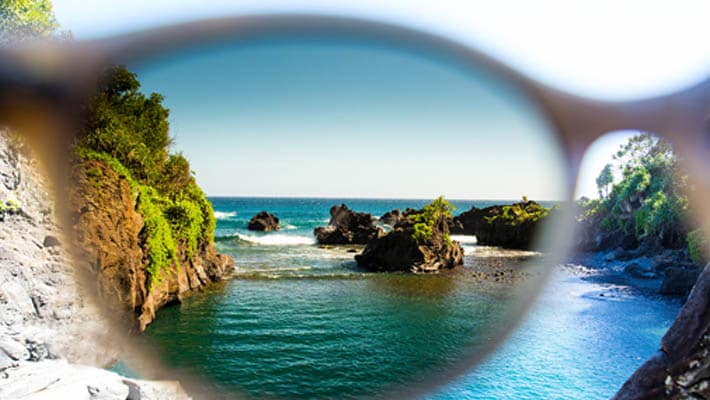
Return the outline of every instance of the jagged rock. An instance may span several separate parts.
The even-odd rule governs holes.
[[[686,302],[674,322],[661,341],[661,348],[634,373],[614,396],[613,400],[651,399],[687,399],[691,398],[704,399],[710,398],[710,385],[708,385],[708,374],[710,370],[710,263],[702,271]]]
[[[532,200],[508,205],[497,205],[481,209],[473,207],[457,216],[449,223],[451,232],[455,234],[476,235],[477,243],[482,245],[499,246],[509,248],[528,249],[532,246],[538,226],[545,216],[533,217],[527,217],[514,215],[517,209],[533,210],[537,211],[541,209],[540,205]]]
[[[448,234],[448,226],[444,219],[433,228],[431,237],[424,243],[418,243],[413,238],[413,224],[407,224],[402,221],[396,226],[394,230],[381,237],[371,240],[361,254],[355,256],[356,261],[360,267],[373,271],[435,272],[444,269],[450,269],[463,264],[463,251],[459,243],[455,241],[447,242],[445,238]]]
[[[382,223],[391,226],[395,226],[404,216],[400,209],[394,209],[383,214],[378,220]]]
[[[356,212],[351,210],[344,204],[331,207],[330,212],[331,218],[327,227],[319,227],[314,230],[314,234],[320,244],[330,245],[351,244],[365,244],[383,233],[382,229],[375,227],[371,215],[367,213]]]
[[[269,213],[266,211],[261,211],[251,218],[248,224],[248,229],[254,231],[259,231],[266,232],[278,230],[280,229],[279,218],[274,215]]]
[[[114,309],[116,315],[122,315],[142,331],[153,319],[157,310],[168,304],[179,301],[186,295],[212,282],[218,281],[234,267],[231,257],[217,253],[214,245],[205,241],[200,243],[192,256],[188,257],[184,243],[178,246],[178,265],[173,262],[157,284],[151,286],[147,271],[148,258],[144,251],[141,234],[144,224],[143,219],[137,209],[137,199],[134,195],[127,180],[101,161],[85,161],[74,166],[74,183],[70,203],[74,209],[74,239],[81,254],[80,260],[88,265],[85,270],[96,271],[100,295],[107,305]],[[102,178],[98,181],[91,177],[98,175]]]
[[[679,267],[681,266],[675,266],[673,267],[667,267],[664,272],[664,278],[660,288],[659,293],[666,295],[678,295],[682,296],[688,294],[697,280],[701,272],[699,268],[693,268],[693,266]]]

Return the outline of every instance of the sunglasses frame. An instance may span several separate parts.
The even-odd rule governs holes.
[[[246,41],[266,35],[311,34],[343,35],[391,43],[395,46],[413,48],[450,57],[473,69],[485,68],[520,89],[546,119],[563,152],[566,165],[566,200],[572,199],[581,161],[590,144],[608,132],[632,129],[652,132],[672,143],[691,174],[689,178],[695,190],[690,195],[694,204],[701,206],[710,194],[710,147],[710,79],[672,94],[634,101],[603,101],[582,97],[547,86],[468,46],[440,36],[396,25],[360,19],[318,15],[260,15],[232,17],[184,23],[92,41],[42,43],[0,50],[0,119],[26,138],[53,185],[58,217],[63,226],[70,226],[67,210],[63,210],[61,199],[65,199],[69,175],[67,150],[73,142],[81,115],[81,105],[93,88],[103,67],[112,64],[124,64],[156,56],[155,51],[167,52],[226,38],[236,38]],[[514,311],[515,318],[497,332],[495,343],[481,354],[473,354],[434,379],[392,389],[377,396],[383,398],[416,396],[460,376],[491,352],[518,323],[533,301],[529,301]],[[207,389],[189,373],[171,370],[155,361],[153,351],[129,338],[118,338],[114,344],[130,352],[128,359],[136,359],[137,370],[149,377],[179,379],[191,394],[214,398],[222,396]],[[556,244],[551,247],[558,258],[547,259],[546,264],[561,262],[570,250],[574,229],[569,211],[562,213],[561,220],[546,240]],[[710,207],[700,206],[695,217],[706,225],[710,225]],[[91,275],[79,270],[79,281],[93,296]],[[536,283],[534,298],[542,285]],[[117,332],[125,329],[116,325]],[[138,353],[151,355],[142,358]]]

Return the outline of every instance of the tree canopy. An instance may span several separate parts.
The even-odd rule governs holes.
[[[54,15],[51,1],[47,0],[2,0],[0,3],[0,46],[5,46],[10,44],[38,38],[49,37],[55,33],[59,25]]]
[[[197,251],[200,243],[213,240],[215,221],[211,204],[197,184],[191,171],[189,163],[182,154],[169,152],[172,141],[169,135],[169,110],[162,105],[163,97],[155,92],[148,95],[141,92],[138,77],[123,66],[112,66],[106,69],[84,109],[84,122],[75,144],[77,161],[94,160],[104,162],[129,180],[132,190],[138,195],[137,208],[145,223],[143,238],[150,259],[148,270],[152,284],[160,279],[162,271],[176,259],[181,248],[189,258]]]
[[[591,218],[599,222],[600,228],[607,231],[621,230],[626,234],[632,235],[640,242],[653,242],[664,247],[677,248],[685,245],[689,227],[688,220],[687,173],[681,167],[670,143],[648,133],[641,133],[631,138],[621,146],[614,156],[614,165],[606,165],[597,180],[600,193],[606,193],[601,199],[586,202],[581,218]],[[619,182],[613,183],[612,167],[622,172],[622,177]]]

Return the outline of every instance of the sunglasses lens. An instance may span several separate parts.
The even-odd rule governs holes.
[[[514,84],[448,50],[362,37],[310,33],[222,41],[174,50],[108,69],[87,110],[87,120],[76,145],[74,209],[84,210],[74,227],[87,260],[98,274],[104,297],[116,298],[155,348],[166,365],[190,369],[218,393],[242,391],[257,397],[329,398],[381,395],[389,390],[427,388],[485,355],[530,301],[542,275],[553,265],[541,248],[557,203],[565,197],[565,171],[556,139],[535,107]]]

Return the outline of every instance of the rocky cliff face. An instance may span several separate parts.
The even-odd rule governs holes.
[[[660,350],[638,369],[629,379],[615,396],[614,400],[659,399],[710,399],[710,265],[707,265],[698,279],[688,299],[671,327],[662,339]]]
[[[54,207],[48,185],[29,154],[22,150],[22,144],[0,128],[0,375],[0,399],[128,399],[189,399],[177,382],[151,382],[126,378],[101,368],[114,363],[120,350],[112,339],[112,333],[102,314],[90,303],[85,301],[84,293],[75,281],[75,267],[67,252],[68,244],[53,217]]]
[[[99,288],[103,298],[107,299],[110,305],[129,319],[135,318],[137,328],[142,331],[153,320],[158,309],[172,302],[179,302],[185,295],[210,283],[221,280],[233,267],[233,259],[217,252],[212,243],[205,241],[199,244],[197,253],[188,256],[185,244],[178,246],[177,262],[173,263],[152,286],[146,270],[148,262],[146,246],[141,237],[141,232],[144,228],[143,219],[137,210],[138,193],[132,192],[127,180],[102,161],[85,161],[75,165],[73,173],[75,185],[72,192],[71,202],[74,214],[73,235],[82,253],[82,258],[98,276]]]

